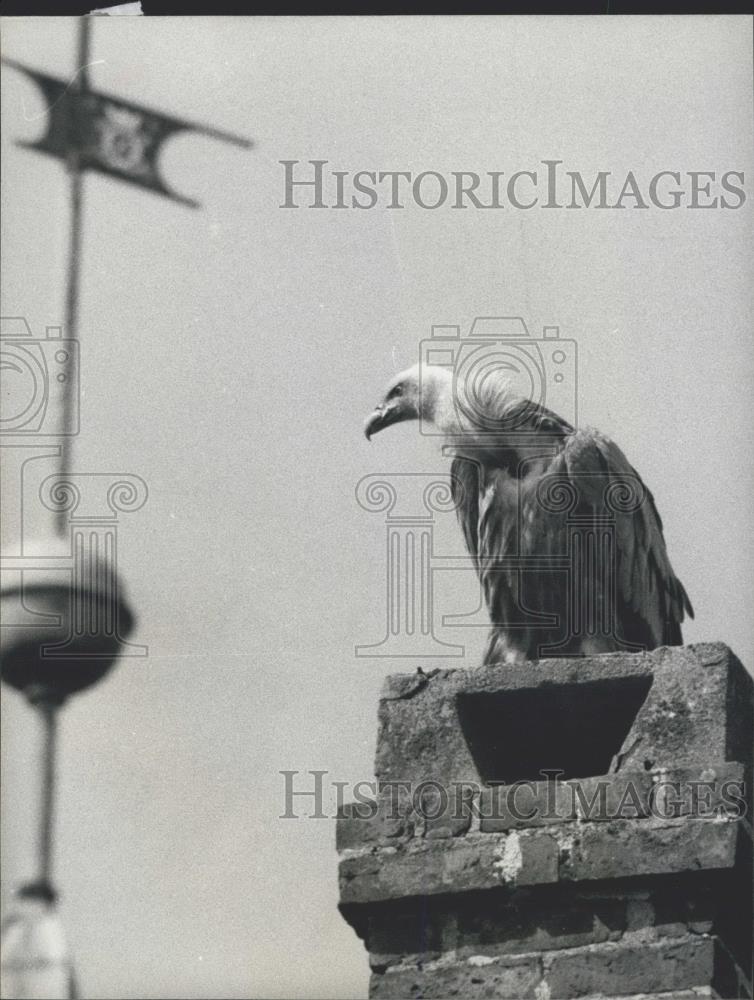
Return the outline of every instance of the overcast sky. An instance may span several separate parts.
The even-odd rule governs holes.
[[[149,503],[119,521],[120,564],[150,657],[124,661],[108,681],[70,705],[63,722],[57,862],[63,913],[86,997],[366,996],[367,952],[338,912],[333,821],[283,821],[283,769],[326,769],[335,781],[372,777],[378,691],[384,675],[417,663],[354,657],[354,645],[380,641],[385,629],[384,519],[356,504],[355,485],[368,472],[441,472],[446,466],[435,445],[407,426],[365,442],[361,424],[393,372],[418,360],[419,344],[436,322],[468,326],[476,315],[522,315],[535,336],[548,324],[579,344],[578,418],[615,437],[656,495],[673,564],[698,611],[685,640],[723,640],[752,665],[752,368],[752,188],[741,210],[615,211],[283,210],[283,159],[326,159],[337,170],[532,170],[546,157],[583,172],[743,171],[752,184],[751,20],[747,18],[354,20],[146,19],[123,17],[94,22],[91,79],[96,88],[253,139],[251,151],[187,134],[166,146],[162,170],[173,188],[203,203],[197,212],[101,176],[87,177],[81,326],[82,430],[73,453],[79,472],[134,472],[148,483]],[[36,332],[62,321],[68,187],[61,163],[13,145],[41,132],[43,107],[30,80],[3,68],[3,315],[25,315]],[[27,708],[10,694],[4,702],[4,896],[32,867],[32,729]],[[73,71],[76,23],[65,19],[5,20],[3,54],[65,78]],[[437,615],[473,611],[478,595],[472,573],[446,573],[437,594]],[[444,642],[466,644],[465,666],[477,664],[484,632],[437,627]],[[437,543],[443,555],[463,551],[453,514],[438,515]]]

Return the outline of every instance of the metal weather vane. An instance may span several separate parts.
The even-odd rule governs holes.
[[[172,191],[160,173],[159,157],[163,143],[178,132],[192,132],[247,148],[253,145],[250,141],[221,130],[193,123],[89,88],[85,61],[77,78],[67,81],[36,70],[12,59],[3,59],[5,64],[22,72],[40,88],[47,105],[47,130],[43,136],[33,142],[18,142],[22,146],[69,161],[75,152],[79,171],[93,170],[142,187],[191,207],[199,207],[199,203]]]
[[[10,559],[11,572],[18,572],[18,583],[4,579],[0,592],[5,626],[11,619],[8,613],[23,607],[27,618],[0,630],[0,664],[3,681],[23,694],[39,719],[41,736],[36,875],[17,891],[17,904],[4,923],[2,938],[3,996],[75,997],[75,980],[55,906],[56,894],[52,878],[53,830],[58,712],[70,697],[103,679],[129,645],[126,641],[135,621],[116,568],[115,530],[100,517],[74,519],[71,497],[80,493],[70,466],[71,439],[75,431],[76,365],[69,365],[57,403],[58,473],[45,479],[52,502],[43,501],[55,514],[56,541],[43,539],[49,565],[35,565],[29,573],[23,553],[17,568]],[[221,130],[197,124],[91,89],[89,79],[90,17],[79,19],[77,67],[69,83],[8,58],[1,61],[29,77],[41,90],[47,105],[47,129],[41,138],[18,145],[64,160],[70,177],[70,230],[66,284],[66,343],[77,343],[79,292],[82,255],[83,179],[86,172],[101,173],[194,208],[198,203],[173,191],[160,174],[159,158],[164,141],[180,132],[193,132],[248,148],[252,142]],[[125,476],[105,484],[110,510],[136,509],[139,484],[146,489],[139,477]],[[64,551],[70,567],[70,583],[60,582]],[[2,421],[2,434],[15,434],[14,421]],[[22,338],[15,346],[23,353],[27,341]],[[112,506],[116,494],[126,506]]]

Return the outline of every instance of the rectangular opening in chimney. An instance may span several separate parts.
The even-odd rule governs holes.
[[[562,771],[561,779],[584,778],[608,773],[613,757],[620,749],[652,685],[652,676],[609,679],[564,685],[551,684],[529,689],[488,693],[462,693],[457,696],[458,713],[463,733],[482,782],[490,784],[543,780],[545,771]]]

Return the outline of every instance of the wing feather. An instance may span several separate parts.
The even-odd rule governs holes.
[[[568,437],[564,451],[566,467],[576,486],[598,513],[613,515],[616,533],[618,601],[649,627],[652,645],[675,644],[682,642],[680,626],[687,612],[693,618],[693,610],[684,587],[674,573],[667,552],[660,517],[652,494],[618,446],[604,435],[594,429],[583,429]],[[624,511],[615,492],[613,503],[606,499],[609,487],[619,492],[622,484],[636,491],[636,503],[629,503]],[[624,639],[634,642],[647,641],[636,635],[624,634]],[[632,621],[624,621],[624,632],[631,632]]]
[[[479,510],[479,467],[474,463],[464,458],[455,457],[451,465],[451,485],[452,495],[457,515],[464,537],[467,549],[478,569],[478,532]]]
[[[500,436],[477,443],[472,457],[458,454],[451,465],[451,482],[460,525],[482,585],[493,626],[485,660],[494,661],[515,648],[532,660],[548,642],[557,648],[570,606],[563,571],[556,571],[556,559],[568,553],[568,514],[544,507],[537,490],[546,476],[570,483],[578,497],[577,517],[597,531],[608,515],[615,531],[615,616],[618,641],[646,648],[682,643],[681,628],[685,613],[694,614],[684,587],[674,573],[667,554],[662,523],[652,495],[616,443],[594,429],[578,430],[545,408],[524,400],[512,405],[507,401]],[[584,559],[579,567],[581,594],[590,593],[603,611],[605,598],[599,581],[586,578],[595,572]],[[523,462],[518,436],[512,429],[549,445],[529,464]],[[511,556],[535,556],[541,569],[522,573],[505,558]],[[640,503],[620,506],[621,489],[632,487]],[[607,568],[600,565],[596,571],[603,576]]]

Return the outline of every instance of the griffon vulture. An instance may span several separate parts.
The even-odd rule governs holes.
[[[662,523],[651,494],[616,444],[595,429],[577,429],[543,406],[515,394],[501,372],[485,378],[471,399],[467,387],[455,384],[453,372],[438,366],[418,365],[392,378],[382,402],[364,424],[367,438],[396,423],[418,419],[444,438],[447,453],[453,456],[450,484],[468,550],[478,573],[492,624],[484,663],[517,662],[549,656],[579,656],[619,650],[640,650],[682,643],[681,626],[685,612],[694,617],[689,598],[670,565],[663,536]]]

